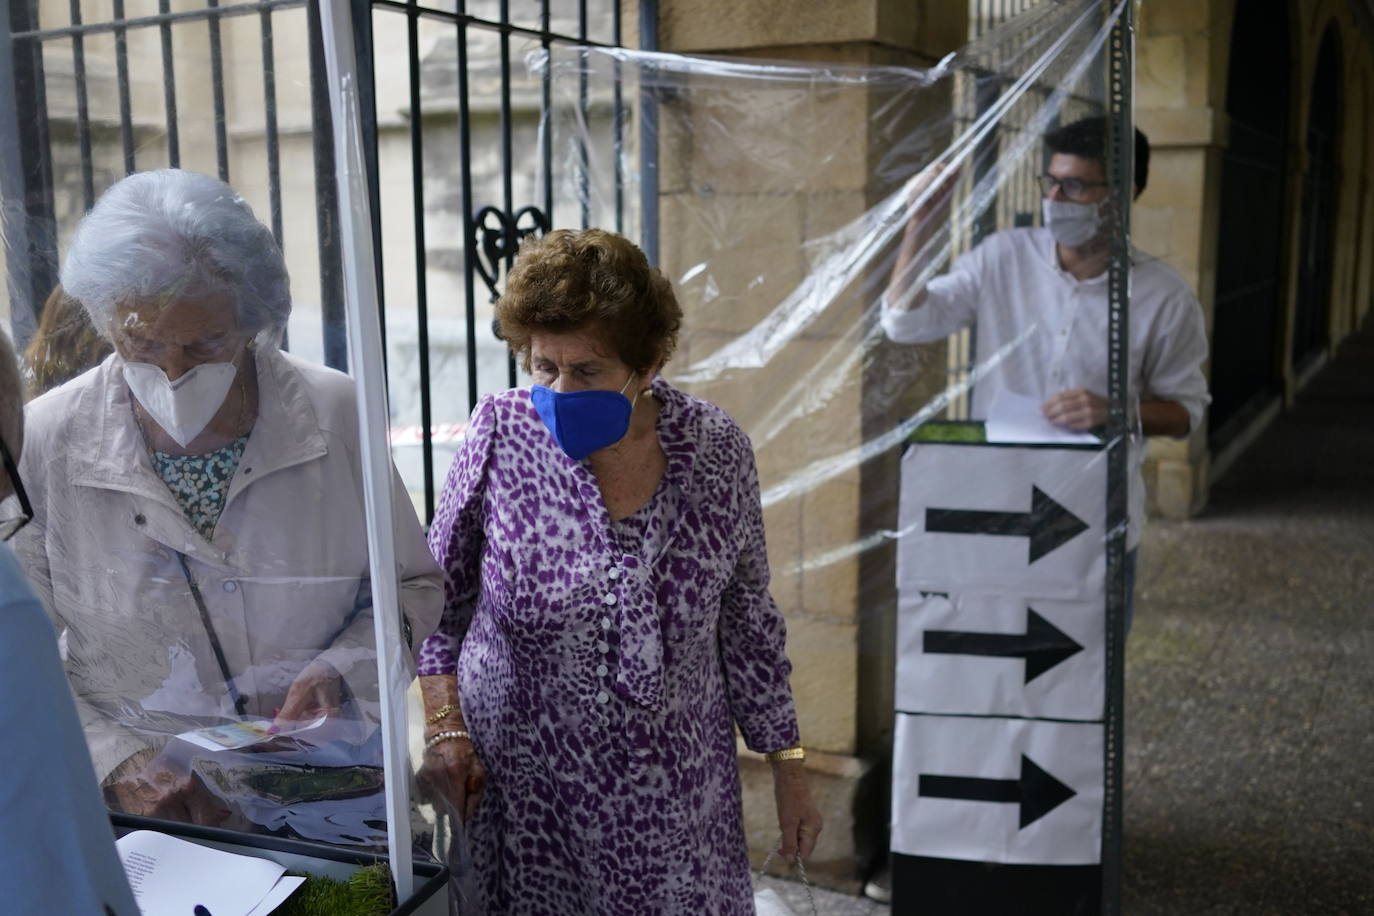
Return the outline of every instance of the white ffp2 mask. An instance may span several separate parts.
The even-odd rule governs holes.
[[[1100,204],[1087,204],[1068,201],[1054,201],[1046,199],[1042,201],[1043,224],[1049,229],[1056,242],[1071,248],[1083,246],[1093,239],[1097,234],[1102,222]]]
[[[198,364],[173,382],[159,366],[143,363],[125,363],[122,374],[135,397],[156,423],[183,448],[204,430],[224,402],[236,375],[236,366],[231,362]]]

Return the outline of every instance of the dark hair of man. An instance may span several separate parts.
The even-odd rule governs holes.
[[[1065,154],[1098,161],[1106,168],[1106,154],[1107,118],[1102,116],[1094,116],[1079,120],[1055,129],[1045,134],[1044,139],[1045,148],[1049,154]],[[1135,195],[1139,195],[1146,186],[1149,168],[1150,148],[1147,136],[1137,127],[1135,133],[1134,163]]]

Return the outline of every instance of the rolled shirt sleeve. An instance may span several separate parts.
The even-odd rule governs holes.
[[[1210,353],[1201,306],[1188,288],[1182,286],[1159,312],[1159,327],[1151,339],[1150,347],[1143,364],[1142,399],[1178,402],[1188,412],[1190,433],[1198,428],[1211,399],[1202,365]]]
[[[891,340],[901,343],[928,343],[940,340],[966,327],[974,321],[980,294],[980,278],[982,274],[986,243],[957,258],[946,273],[926,283],[924,299],[912,308],[902,301],[893,302],[885,294],[881,301],[880,322],[884,332]],[[913,303],[916,293],[904,297]]]

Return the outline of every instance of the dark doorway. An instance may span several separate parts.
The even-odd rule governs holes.
[[[1226,109],[1230,119],[1230,143],[1223,157],[1217,270],[1211,368],[1211,443],[1214,449],[1233,439],[1281,388],[1281,341],[1284,265],[1282,255],[1286,149],[1289,106],[1289,29],[1286,0],[1240,0],[1233,25]]]
[[[1329,321],[1333,266],[1333,245],[1339,176],[1339,129],[1341,98],[1340,49],[1336,28],[1333,23],[1326,28],[1319,51],[1312,88],[1306,141],[1309,158],[1309,170],[1303,188],[1303,208],[1297,302],[1291,358],[1295,370],[1301,370],[1324,351],[1329,341]]]

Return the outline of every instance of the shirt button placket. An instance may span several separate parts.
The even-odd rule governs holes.
[[[595,668],[597,678],[608,679],[611,671],[609,660],[610,648],[609,635],[614,623],[608,613],[599,618],[601,636],[596,645],[597,651],[603,656],[602,661]],[[610,700],[609,683],[603,682],[594,697],[600,723],[604,726],[609,725],[608,706]],[[614,592],[608,590],[602,596],[602,605],[609,609],[618,603],[618,597]],[[606,572],[606,577],[612,583],[619,579],[622,571],[618,565],[611,565]]]

